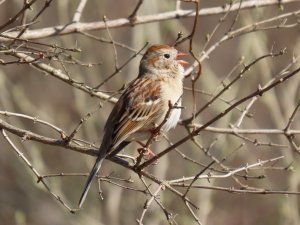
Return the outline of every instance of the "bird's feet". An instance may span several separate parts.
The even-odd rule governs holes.
[[[162,129],[158,129],[156,128],[150,131],[152,135],[152,140],[155,141],[159,141],[159,137],[160,137],[162,131],[160,130]]]
[[[143,148],[140,148],[137,150],[140,155],[142,155],[145,160],[148,160],[155,156],[155,154],[151,149],[146,147],[141,147]]]

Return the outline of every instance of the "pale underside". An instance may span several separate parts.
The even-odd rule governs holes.
[[[108,154],[116,149],[122,142],[141,141],[149,139],[153,133],[154,130],[164,122],[161,131],[165,132],[176,126],[181,114],[181,109],[177,107],[181,105],[182,86],[182,82],[183,81],[168,77],[160,77],[151,75],[138,78],[132,82],[120,98],[118,103],[115,106],[107,121],[105,128],[105,132],[100,150],[106,152]],[[166,115],[169,110],[171,110],[168,117],[166,119]],[[172,109],[170,109],[169,102],[173,105]]]

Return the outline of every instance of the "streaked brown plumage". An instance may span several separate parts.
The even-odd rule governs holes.
[[[186,64],[186,61],[176,59],[184,53],[179,52],[174,48],[167,45],[151,45],[141,60],[138,77],[130,83],[114,107],[107,120],[104,130],[104,135],[102,143],[99,150],[99,154],[87,181],[79,202],[79,209],[82,206],[94,177],[99,170],[103,161],[106,157],[115,155],[125,147],[129,143],[133,141],[138,141],[147,140],[151,135],[154,129],[163,122],[169,109],[169,101],[173,104],[180,105],[183,89],[182,84],[184,68],[180,64]],[[179,119],[181,111],[178,107],[171,110],[169,118],[162,126],[162,131],[167,131],[176,125]]]

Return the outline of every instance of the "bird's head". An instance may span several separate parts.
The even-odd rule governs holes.
[[[185,55],[185,54],[179,51],[174,48],[167,45],[156,44],[149,47],[143,57],[140,64],[140,76],[146,73],[157,74],[165,74],[171,76],[176,76],[178,75],[183,76],[183,74],[184,70],[182,65],[189,64],[185,61],[179,59],[179,57]]]

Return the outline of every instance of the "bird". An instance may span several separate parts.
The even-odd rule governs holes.
[[[139,142],[149,139],[154,132],[166,132],[177,125],[181,112],[181,100],[183,92],[184,65],[189,63],[178,58],[186,54],[177,50],[173,47],[163,44],[154,44],[147,49],[140,62],[138,76],[132,81],[128,85],[113,108],[105,124],[103,138],[96,160],[87,180],[78,204],[80,209],[84,201],[91,186],[93,180],[100,168],[104,159],[111,157],[116,155],[130,143],[134,141]],[[160,131],[157,131],[156,127],[160,127]]]

